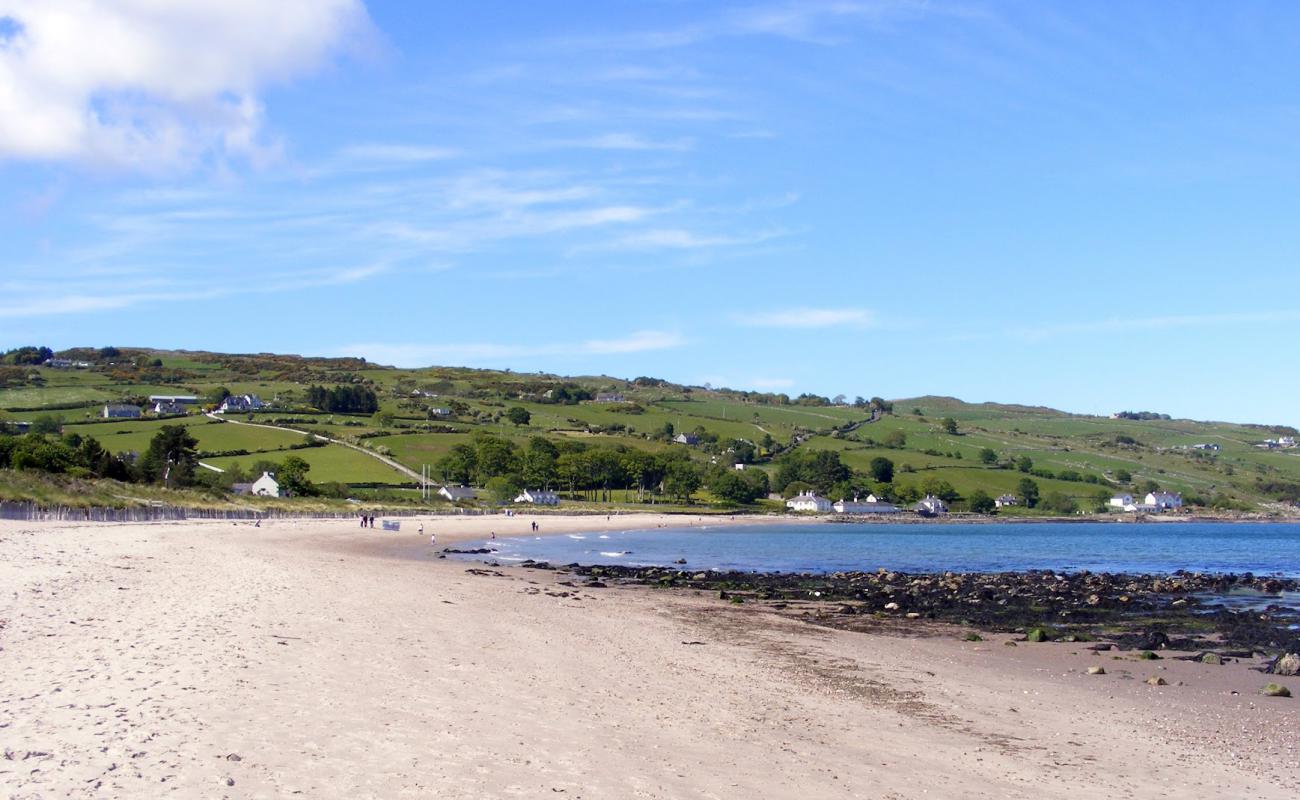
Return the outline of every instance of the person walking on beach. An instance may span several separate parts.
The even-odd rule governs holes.
[[[361,513],[360,518],[360,526],[365,529],[366,526],[366,515]]]
[[[423,522],[420,522],[418,528],[418,534],[422,536],[424,532],[424,527]]]

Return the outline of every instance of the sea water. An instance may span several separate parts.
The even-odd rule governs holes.
[[[1238,573],[1300,577],[1300,523],[1179,522],[1175,523],[775,524],[619,531],[600,534],[503,537],[466,546],[491,548],[493,554],[474,558],[516,563],[528,559],[559,564],[673,565],[684,559],[684,569],[801,572],[819,573],[879,569],[910,572],[988,572],[1038,570],[1149,573],[1193,572]]]

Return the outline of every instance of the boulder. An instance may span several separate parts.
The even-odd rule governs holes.
[[[1210,652],[1202,653],[1199,659],[1200,663],[1211,665],[1223,665],[1223,658],[1216,653]]]
[[[1275,683],[1269,683],[1261,689],[1260,693],[1265,696],[1274,697],[1291,697],[1291,692],[1286,686]]]
[[[1087,675],[1105,675],[1106,673],[1104,667],[1100,666],[1090,666],[1087,670]]]
[[[1163,678],[1159,676],[1152,676],[1146,680],[1146,684],[1153,686],[1163,686],[1167,685],[1167,681]]]
[[[1050,638],[1046,630],[1042,628],[1032,628],[1027,631],[1026,636],[1026,641],[1037,643],[1046,642]]]

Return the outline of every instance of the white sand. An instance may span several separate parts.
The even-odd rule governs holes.
[[[1297,702],[1253,695],[1266,679],[1237,664],[1222,667],[1167,661],[1151,666],[1078,651],[1077,646],[974,644],[944,638],[904,638],[833,631],[690,593],[621,588],[577,589],[556,585],[564,576],[519,569],[476,577],[459,561],[384,558],[394,535],[340,523],[92,525],[0,523],[0,797],[316,797],[821,798],[1294,797],[1300,786],[1296,748]],[[493,519],[440,522],[449,537],[478,538]],[[1152,688],[1141,681],[1157,669],[1172,685]],[[1094,662],[1107,666],[1106,677],[1082,674]],[[562,525],[603,527],[603,518]],[[562,521],[543,517],[545,533]]]

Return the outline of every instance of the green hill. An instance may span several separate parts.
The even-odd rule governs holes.
[[[77,349],[57,354],[89,366],[62,368],[13,362],[34,359],[11,350],[0,367],[0,421],[97,439],[108,452],[142,453],[161,426],[181,424],[194,434],[202,463],[237,476],[297,456],[310,464],[310,480],[415,498],[415,474],[425,465],[445,474],[449,455],[474,448],[487,434],[512,446],[513,458],[522,463],[535,436],[557,445],[561,453],[580,450],[590,471],[593,453],[614,453],[622,464],[620,476],[568,478],[569,488],[592,498],[629,499],[635,480],[626,472],[638,452],[661,459],[682,456],[707,474],[741,460],[782,489],[782,463],[827,450],[856,473],[851,479],[837,479],[833,489],[875,491],[905,500],[927,491],[944,490],[959,507],[975,493],[1018,493],[1022,480],[1031,479],[1051,502],[1091,510],[1114,491],[1142,492],[1151,487],[1180,492],[1195,505],[1273,511],[1300,500],[1300,449],[1259,445],[1296,432],[1282,427],[1170,419],[1148,414],[1136,419],[1076,415],[1048,408],[925,397],[838,405],[825,398],[690,387],[652,378],[575,377],[460,368],[395,369],[356,360],[135,349]],[[104,403],[144,404],[150,394],[194,394],[202,400],[184,417],[101,420]],[[254,412],[226,413],[226,423],[203,415],[226,394],[257,394],[267,405]],[[896,467],[891,483],[872,481],[871,462],[886,458]],[[331,406],[330,391],[350,402],[351,393],[374,406],[359,411]],[[308,449],[303,432],[336,441]],[[700,436],[691,446],[672,441],[680,433]],[[691,495],[707,501],[715,498],[706,488]]]

